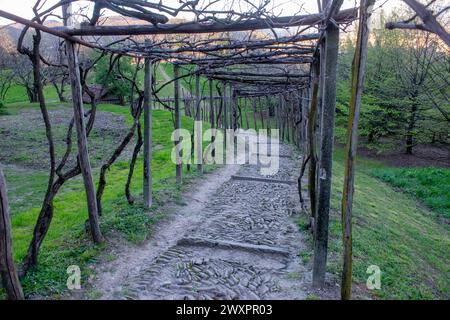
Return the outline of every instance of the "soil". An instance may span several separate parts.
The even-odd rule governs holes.
[[[399,148],[392,151],[387,151],[379,153],[375,150],[362,147],[358,149],[358,154],[384,163],[389,166],[396,167],[435,167],[450,168],[450,146],[438,146],[421,144],[413,147],[413,154],[411,155],[406,154],[403,149]]]
[[[0,117],[0,162],[9,165],[14,165],[34,169],[49,169],[49,156],[47,140],[45,134],[45,129],[41,114],[39,110],[26,110],[19,114],[11,116]],[[124,117],[105,112],[97,112],[95,124],[89,138],[89,149],[91,160],[93,167],[99,167],[112,153],[114,148],[123,138],[127,134],[128,128]],[[67,130],[72,117],[72,111],[68,108],[63,107],[60,109],[49,111],[55,144],[58,162],[61,158],[65,151]],[[76,131],[74,127],[72,138],[72,154],[67,167],[70,167],[75,164],[76,150]],[[131,146],[125,150],[124,155],[132,152],[132,142]]]

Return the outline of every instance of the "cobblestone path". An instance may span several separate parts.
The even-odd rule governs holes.
[[[302,264],[298,256],[305,246],[303,236],[298,230],[291,213],[298,213],[298,197],[296,185],[260,181],[236,180],[231,176],[257,177],[261,178],[296,181],[300,166],[298,158],[288,146],[280,145],[280,172],[273,177],[260,176],[258,165],[244,165],[213,174],[221,174],[223,180],[208,187],[208,182],[201,188],[192,192],[192,198],[186,202],[198,201],[195,205],[180,209],[176,221],[168,222],[155,240],[136,254],[130,256],[128,262],[122,258],[122,272],[110,271],[109,278],[115,286],[104,294],[103,298],[123,299],[305,299],[307,294],[306,289],[311,274]],[[200,197],[198,193],[207,193]]]

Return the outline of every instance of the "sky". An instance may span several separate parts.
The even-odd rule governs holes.
[[[303,13],[317,13],[317,0],[272,0],[277,6],[277,10],[279,10],[280,15],[289,16],[298,12],[299,8],[299,4],[303,4]],[[32,8],[36,1],[37,0],[0,0],[0,9],[20,16],[26,18],[31,18],[33,15]],[[375,7],[379,7],[382,3],[384,9],[389,10],[393,8],[402,5],[400,0],[377,0]],[[343,8],[354,7],[356,0],[344,0]],[[47,0],[45,7],[48,7],[58,2],[58,0]],[[164,0],[164,4],[174,4],[174,7],[178,2],[178,0]],[[0,17],[0,26],[11,22]],[[159,2],[159,0],[154,0],[154,2]],[[207,1],[209,0],[202,0]]]

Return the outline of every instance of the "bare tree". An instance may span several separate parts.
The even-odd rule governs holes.
[[[386,24],[386,28],[391,29],[412,29],[424,31],[436,34],[445,42],[448,47],[450,47],[450,34],[445,29],[445,25],[442,25],[438,20],[439,17],[444,15],[450,9],[450,5],[448,3],[444,3],[442,7],[437,7],[435,11],[431,10],[430,6],[434,4],[437,0],[430,0],[427,4],[423,4],[416,0],[402,0],[414,11],[414,15],[404,21],[398,22],[390,22]],[[419,18],[421,22],[417,21]]]
[[[0,49],[0,106],[5,101],[7,93],[13,84],[14,80],[14,70],[13,72],[14,64],[14,55],[1,48]]]

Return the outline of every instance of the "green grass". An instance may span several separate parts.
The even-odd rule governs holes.
[[[418,204],[416,199],[407,194],[397,191],[387,184],[374,177],[369,173],[375,170],[384,170],[382,164],[360,157],[357,162],[357,169],[353,210],[354,281],[364,287],[368,276],[365,272],[370,265],[378,265],[381,270],[381,290],[370,291],[376,297],[386,299],[431,299],[435,298],[448,299],[450,286],[449,275],[449,269],[450,261],[449,257],[450,247],[449,228],[424,207]],[[339,279],[342,266],[341,259],[342,255],[340,211],[343,181],[344,181],[343,150],[339,149],[335,151],[335,157],[333,165],[333,175],[332,212],[330,218],[330,250],[329,271]]]
[[[427,206],[434,211],[446,218],[450,220],[450,170],[442,168],[431,168],[389,168],[375,169],[372,173],[374,176],[407,193],[413,195],[422,201]]]
[[[170,112],[155,109],[153,115],[153,139],[155,148],[152,165],[153,173],[154,207],[151,214],[142,206],[142,157],[137,161],[134,178],[131,189],[137,200],[135,206],[129,206],[124,197],[124,188],[128,173],[128,162],[120,161],[113,165],[107,176],[107,185],[103,199],[102,231],[107,238],[116,235],[134,243],[142,242],[149,234],[151,225],[166,214],[158,209],[169,200],[179,200],[181,189],[175,182],[175,169],[170,159],[172,145],[171,136],[173,125]],[[47,295],[55,298],[64,293],[67,277],[66,270],[69,265],[80,265],[84,282],[91,274],[89,265],[97,260],[100,252],[106,247],[93,245],[85,230],[85,223],[88,215],[81,178],[66,183],[54,201],[55,213],[49,232],[42,246],[38,270],[29,274],[23,281],[24,290],[27,296],[36,294]],[[29,172],[7,168],[6,173],[12,212],[14,258],[18,263],[22,260],[29,244],[47,182],[47,172],[38,170]],[[100,105],[99,110],[125,116],[129,124],[132,120],[128,113],[128,108],[112,105]],[[188,174],[185,169],[184,185],[188,185],[196,175],[194,171]],[[192,128],[192,119],[182,118],[183,128]],[[9,114],[17,114],[16,105],[8,105]],[[22,111],[36,106],[22,104],[18,109]],[[94,180],[98,182],[98,169],[94,169]],[[208,166],[207,171],[213,168]]]
[[[7,104],[15,103],[20,102],[25,102],[29,101],[28,98],[25,87],[18,85],[13,85],[9,90],[6,96],[4,103]],[[57,93],[54,87],[50,85],[46,85],[44,89],[44,94],[46,98],[49,102],[57,100],[59,100]],[[70,90],[69,86],[67,86],[66,90]]]

